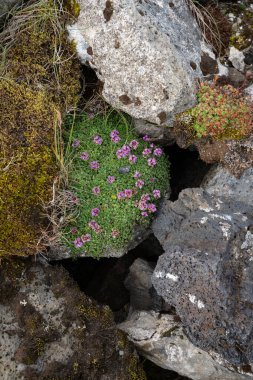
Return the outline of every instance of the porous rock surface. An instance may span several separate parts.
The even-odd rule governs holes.
[[[228,361],[242,369],[252,371],[253,365],[253,340],[252,336],[253,322],[253,215],[252,190],[253,168],[247,170],[239,180],[218,167],[204,183],[204,188],[186,189],[181,192],[176,202],[165,201],[157,219],[153,224],[153,231],[165,250],[164,254],[160,257],[152,278],[152,283],[157,291],[167,302],[175,307],[185,327],[188,336],[195,345],[207,351],[215,351]]]
[[[143,119],[156,124],[165,124],[176,114],[193,106],[196,102],[195,91],[195,79],[203,74],[200,69],[201,55],[201,34],[185,0],[161,0],[157,1],[119,0],[80,0],[81,9],[79,17],[76,23],[68,28],[70,36],[76,43],[78,53],[83,62],[89,62],[90,66],[96,69],[97,75],[103,83],[103,95],[106,101],[113,106],[126,112],[137,119]]]
[[[37,262],[14,260],[2,263],[0,269],[0,323],[1,327],[0,338],[0,378],[4,380],[52,379],[59,380],[75,379],[92,380],[120,380],[145,379],[145,375],[139,366],[137,357],[132,347],[123,333],[117,330],[110,309],[106,306],[100,306],[83,294],[67,275],[66,271],[59,267],[53,267]]]
[[[182,324],[177,316],[169,314],[163,314],[152,311],[136,311],[130,315],[126,321],[117,326],[125,332],[135,345],[140,354],[153,362],[159,366],[166,369],[175,371],[181,375],[194,380],[246,380],[251,378],[250,376],[234,372],[232,366],[229,368],[224,367],[222,359],[216,360],[209,354],[193,345],[185,335]]]

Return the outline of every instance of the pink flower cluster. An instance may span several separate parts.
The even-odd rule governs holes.
[[[129,146],[127,145],[123,145],[122,148],[117,150],[116,154],[118,159],[125,157],[127,157],[130,153],[131,150]]]
[[[100,165],[98,161],[94,161],[90,162],[90,168],[94,170],[98,170],[100,167]]]
[[[102,228],[101,227],[96,221],[93,220],[89,222],[88,225],[88,226],[98,234],[102,232]]]
[[[114,239],[118,237],[120,233],[119,232],[118,230],[114,229],[113,229],[111,233],[112,238],[114,238]]]
[[[100,211],[100,209],[98,208],[93,208],[91,211],[91,215],[94,217],[99,215]]]
[[[111,184],[114,182],[115,182],[115,177],[113,176],[108,176],[107,181],[110,185]]]
[[[79,248],[83,246],[83,244],[91,241],[91,235],[89,234],[85,234],[80,237],[77,237],[74,241],[74,246],[77,248]]]
[[[102,145],[103,141],[102,137],[98,135],[96,135],[95,137],[94,135],[93,142],[98,145]]]
[[[111,141],[115,143],[119,142],[121,139],[119,135],[119,131],[117,130],[113,130],[110,134]]]

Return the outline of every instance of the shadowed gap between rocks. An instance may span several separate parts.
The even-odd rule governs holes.
[[[174,145],[170,146],[165,149],[165,153],[169,156],[169,160],[171,164],[170,169],[170,174],[171,178],[170,181],[171,191],[170,200],[173,201],[177,200],[179,194],[182,190],[186,188],[190,188],[199,187],[203,179],[212,166],[200,160],[198,152],[195,150],[187,149],[183,149],[179,148],[175,143]]]

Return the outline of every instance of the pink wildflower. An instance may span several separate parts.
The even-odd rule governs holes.
[[[76,248],[78,248],[82,247],[83,243],[80,237],[78,237],[74,240],[74,244]]]
[[[150,198],[149,194],[143,194],[141,197],[141,201],[149,201],[150,199]]]
[[[137,149],[139,145],[138,141],[134,140],[132,140],[129,144],[130,147],[135,150]]]
[[[131,150],[130,151],[130,147],[127,145],[123,145],[122,149],[121,147],[122,151],[123,157],[125,157],[129,155]]]
[[[134,173],[134,177],[135,179],[140,178],[141,174],[139,171],[137,171]]]
[[[147,203],[145,202],[147,201],[141,200],[140,200],[138,204],[138,207],[141,211],[145,211],[148,207]]]
[[[154,198],[159,199],[161,197],[160,190],[157,190],[157,189],[153,191],[153,194]]]
[[[94,170],[98,170],[100,166],[99,162],[97,161],[92,161],[90,164],[90,168]]]
[[[98,145],[101,145],[103,142],[103,140],[101,136],[97,135],[93,138],[93,142]]]
[[[115,143],[119,142],[121,139],[119,136],[113,136],[115,137],[111,137],[111,141]]]
[[[145,141],[150,141],[150,137],[147,135],[145,135],[145,137],[144,135],[142,139]]]
[[[110,134],[111,139],[112,138],[116,136],[119,136],[119,131],[117,130],[112,130]]]
[[[117,194],[117,198],[120,200],[120,199],[124,199],[125,197],[125,193],[126,192],[122,191]]]
[[[125,197],[130,198],[132,197],[133,193],[134,192],[130,189],[125,189],[124,191]]]
[[[96,186],[97,187],[93,187],[92,192],[95,196],[96,195],[100,194],[100,187]]]
[[[74,139],[72,143],[72,147],[76,147],[75,148],[80,146],[80,140],[76,139]]]
[[[118,149],[116,152],[116,155],[118,159],[122,158],[123,157],[123,153],[122,149]]]
[[[93,208],[91,211],[91,215],[94,216],[98,216],[100,212],[100,209],[98,208]]]
[[[70,230],[71,234],[77,234],[78,231],[76,227],[75,227]]]
[[[155,182],[156,180],[157,179],[153,177],[153,178],[148,179],[151,181],[149,182]]]
[[[139,188],[140,189],[144,186],[144,182],[142,180],[138,180],[137,182],[136,180],[135,186]]]
[[[115,177],[113,176],[108,176],[107,181],[109,182],[107,183],[113,184],[111,183],[115,182]]]
[[[162,156],[163,152],[164,151],[160,148],[156,148],[154,151],[154,155],[158,157]]]
[[[119,142],[121,139],[119,136],[119,131],[117,130],[113,130],[110,134],[111,141],[115,143]]]
[[[136,163],[137,159],[138,158],[134,155],[130,155],[129,158],[129,162],[132,163]]]
[[[149,158],[148,160],[148,164],[150,167],[154,167],[156,164],[157,163],[155,158]]]
[[[154,213],[157,211],[156,206],[153,204],[149,204],[148,207],[149,212]]]
[[[91,240],[91,235],[89,234],[85,234],[81,236],[82,242],[84,243],[92,241]]]
[[[80,156],[81,159],[85,161],[87,161],[89,158],[89,154],[86,152],[82,152]]]
[[[114,239],[119,236],[119,231],[115,229],[113,229],[111,233],[112,238],[114,238]]]
[[[144,211],[142,211],[141,214],[143,217],[148,217],[148,212]]]
[[[142,153],[143,157],[145,157],[149,156],[152,152],[153,151],[149,148],[145,148]]]
[[[95,231],[97,234],[102,232],[102,228],[101,227],[96,221],[93,220],[89,222],[88,225],[91,229]]]

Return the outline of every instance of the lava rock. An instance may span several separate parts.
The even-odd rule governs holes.
[[[209,354],[193,345],[184,333],[183,325],[177,317],[169,314],[162,314],[151,311],[136,311],[125,321],[117,326],[124,331],[135,345],[140,354],[157,365],[168,370],[172,370],[177,372],[181,375],[194,380],[248,380],[252,378],[251,376],[246,374],[235,372],[235,368],[229,365],[219,356],[216,360]]]
[[[193,106],[196,102],[195,90],[196,84],[195,79],[203,76],[200,69],[201,53],[201,34],[185,0],[170,1],[166,0],[145,2],[136,0],[118,0],[103,2],[96,0],[81,0],[80,5],[80,14],[76,23],[68,27],[70,38],[76,42],[77,52],[84,63],[88,61],[89,65],[95,69],[99,78],[103,83],[103,95],[106,101],[114,107],[120,109],[138,119],[143,119],[159,125],[167,124],[175,114],[183,111]]]
[[[253,248],[251,235],[253,231],[252,169],[247,170],[240,180],[228,173],[224,176],[223,169],[219,168],[211,178],[205,181],[205,188],[186,189],[181,192],[178,200],[174,202],[166,201],[161,209],[159,216],[153,224],[153,231],[165,250],[165,254],[160,257],[152,278],[152,282],[158,294],[164,298],[166,302],[174,306],[184,325],[188,336],[195,345],[207,351],[213,351],[219,354],[226,360],[236,366],[253,366],[253,340],[251,332],[253,327]]]
[[[46,264],[29,260],[14,260],[1,262],[0,275],[0,321],[1,325],[0,342],[1,349],[0,364],[0,379],[14,379],[35,380],[55,379],[106,380],[129,379],[129,372],[139,379],[145,379],[145,375],[138,363],[137,356],[132,346],[127,340],[125,335],[117,330],[112,313],[108,306],[100,306],[85,295],[68,276],[63,268],[52,267]]]

